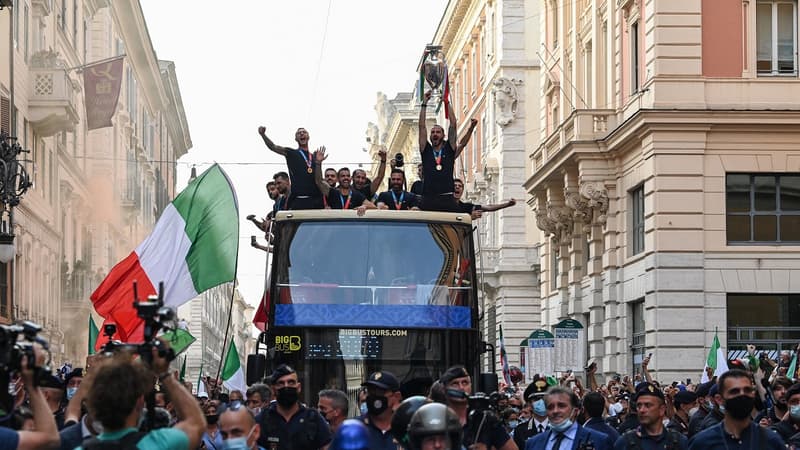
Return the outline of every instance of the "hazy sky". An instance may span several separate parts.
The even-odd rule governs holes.
[[[301,126],[309,130],[311,148],[326,145],[332,165],[354,167],[369,160],[364,152],[367,122],[376,122],[375,104],[377,91],[385,92],[391,100],[398,92],[411,91],[418,77],[415,69],[426,44],[431,41],[448,1],[444,0],[293,0],[230,0],[218,3],[183,0],[140,0],[157,58],[174,61],[193,146],[178,163],[178,191],[184,188],[192,165],[197,163],[198,173],[218,161],[233,180],[238,196],[240,211],[240,246],[238,272],[240,290],[249,304],[257,305],[263,289],[265,253],[250,247],[250,236],[261,233],[244,218],[250,213],[263,217],[271,207],[264,186],[276,171],[285,170],[285,159],[267,150],[257,133],[257,126],[264,125],[270,138],[279,145],[294,146],[294,131]],[[323,255],[330,259],[346,255]]]

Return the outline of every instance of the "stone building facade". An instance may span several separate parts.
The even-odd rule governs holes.
[[[4,321],[26,319],[41,323],[50,342],[55,366],[67,361],[79,366],[85,358],[91,305],[88,297],[112,266],[126,256],[149,233],[162,210],[175,195],[175,161],[192,147],[173,62],[157,60],[138,1],[72,0],[13,0],[13,7],[0,11],[0,59],[14,63],[0,65],[0,101],[3,128],[10,131],[29,152],[26,167],[34,184],[15,211],[16,259],[0,270],[0,315]],[[119,101],[110,127],[87,131],[84,100],[82,65],[125,54]]]
[[[800,328],[800,164],[798,121],[800,117],[797,48],[797,1],[748,1],[542,0],[540,21],[543,61],[541,82],[540,145],[529,148],[530,177],[525,183],[541,234],[542,324],[549,327],[564,318],[573,318],[587,327],[588,356],[597,358],[604,374],[637,372],[644,354],[653,353],[651,367],[660,381],[699,379],[715,329],[727,350],[736,350],[751,342],[766,350],[794,348]]]

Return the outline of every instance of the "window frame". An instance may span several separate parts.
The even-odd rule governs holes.
[[[637,20],[631,23],[630,28],[629,40],[630,48],[630,63],[631,65],[630,72],[631,94],[637,94],[640,90],[640,69],[639,71],[640,58],[639,21]]]
[[[630,319],[630,347],[631,366],[634,373],[641,373],[641,365],[646,349],[646,332],[647,328],[645,314],[645,298],[640,298],[629,303]],[[637,328],[637,322],[641,322],[641,330]]]
[[[800,216],[800,210],[788,210],[784,211],[781,207],[781,177],[799,177],[800,173],[789,172],[785,173],[750,173],[728,172],[725,178],[725,195],[726,243],[728,246],[777,245],[800,245],[800,240],[781,240],[781,217],[786,216]],[[728,193],[729,189],[728,180],[729,176],[749,176],[749,212],[734,212],[728,211]],[[756,192],[755,177],[773,177],[775,182],[775,209],[771,211],[756,210],[755,200]],[[755,240],[754,219],[757,216],[771,216],[776,218],[776,241]],[[746,241],[736,240],[731,240],[728,234],[728,218],[731,216],[740,217],[745,216],[749,216],[750,239]]]
[[[756,75],[760,77],[798,77],[798,2],[795,0],[759,0],[756,5],[756,23],[755,27],[756,55]],[[778,35],[778,25],[780,21],[778,14],[779,5],[792,5],[792,40],[793,70],[790,72],[780,72],[779,63],[779,47],[780,41]],[[758,66],[759,61],[758,52],[759,36],[758,29],[759,5],[771,5],[771,34],[770,38],[771,50],[770,71],[761,71]]]
[[[631,201],[630,220],[631,229],[630,238],[630,251],[629,256],[634,256],[643,253],[645,249],[645,226],[646,214],[644,184],[643,183],[629,191]]]

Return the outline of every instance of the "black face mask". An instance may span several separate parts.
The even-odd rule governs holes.
[[[745,395],[742,395],[725,400],[725,411],[731,415],[735,419],[741,420],[749,417],[753,409],[755,402],[755,398]]]
[[[218,419],[218,414],[215,414],[211,415],[205,415],[206,420],[209,425],[213,425],[217,423]]]
[[[299,397],[297,387],[284,387],[276,390],[276,400],[279,405],[286,408],[290,407],[297,402]]]
[[[456,389],[449,388],[445,391],[447,396],[457,400],[466,400],[470,397],[466,394],[466,392]]]
[[[368,395],[366,399],[368,414],[374,416],[380,415],[382,413],[388,408],[388,401],[387,397],[383,396],[373,395]]]

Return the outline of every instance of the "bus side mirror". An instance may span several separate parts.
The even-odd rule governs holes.
[[[263,354],[251,354],[247,356],[246,378],[246,382],[248,386],[256,383],[260,383],[266,374],[266,369],[267,365],[266,356]]]

